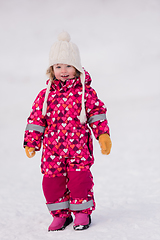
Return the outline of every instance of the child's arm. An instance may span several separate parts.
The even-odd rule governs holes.
[[[36,99],[33,104],[31,113],[28,119],[27,120],[27,124],[25,132],[24,141],[24,145],[26,154],[28,157],[32,157],[35,155],[35,151],[39,151],[41,147],[41,143],[43,138],[44,131],[46,126],[46,122],[44,116],[42,116],[42,109],[45,91],[43,89],[38,95]]]
[[[98,98],[96,93],[95,90],[90,87],[88,87],[86,92],[87,92],[86,96],[87,96],[86,106],[88,123],[92,129],[94,135],[97,140],[99,140],[100,145],[102,154],[106,154],[107,155],[110,153],[112,144],[111,141],[110,136],[110,132],[107,119],[106,118],[106,112],[107,110],[103,102],[99,99]]]

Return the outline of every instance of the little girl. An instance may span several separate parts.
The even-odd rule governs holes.
[[[95,91],[90,85],[91,81],[90,75],[82,68],[80,58],[79,51],[76,45],[70,41],[69,33],[63,32],[59,36],[58,41],[54,43],[51,49],[49,59],[49,67],[47,71],[49,78],[47,82],[47,89],[42,90],[35,99],[32,110],[27,122],[24,139],[24,144],[26,155],[30,158],[35,155],[35,151],[40,151],[42,141],[43,145],[41,164],[41,170],[44,175],[42,185],[47,206],[54,219],[48,229],[49,231],[62,230],[73,221],[71,211],[75,215],[73,229],[80,230],[87,229],[91,222],[91,214],[95,207],[95,203],[93,193],[93,178],[90,169],[94,162],[91,129],[95,137],[100,143],[102,153],[109,155],[111,148],[111,141],[106,116],[106,109],[103,102],[99,100]]]

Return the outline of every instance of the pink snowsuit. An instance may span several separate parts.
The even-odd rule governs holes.
[[[65,83],[55,79],[51,86],[47,102],[47,111],[46,116],[42,116],[42,108],[46,89],[42,90],[38,95],[34,102],[31,113],[28,119],[24,140],[24,146],[34,147],[36,151],[40,151],[42,141],[43,145],[41,164],[41,170],[44,175],[43,180],[43,189],[47,204],[49,210],[53,216],[59,216],[68,217],[71,211],[79,211],[90,214],[95,207],[95,204],[93,194],[93,178],[90,169],[94,161],[91,129],[96,139],[98,139],[99,135],[105,133],[109,133],[109,129],[106,117],[106,108],[101,100],[99,100],[95,91],[90,85],[91,81],[90,75],[85,70],[85,104],[87,119],[87,123],[82,125],[78,117],[80,115],[82,95],[82,86],[80,78],[69,79]]]

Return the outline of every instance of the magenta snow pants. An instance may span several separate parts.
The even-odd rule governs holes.
[[[63,176],[49,177],[45,175],[44,175],[42,184],[44,195],[46,199],[46,203],[49,210],[53,217],[54,216],[67,217],[72,214],[71,213],[81,212],[89,214],[93,213],[92,212],[95,208],[95,204],[93,194],[93,178],[91,173],[89,169],[88,169],[81,171],[76,171],[76,168],[75,171],[69,171],[67,172],[67,176]]]

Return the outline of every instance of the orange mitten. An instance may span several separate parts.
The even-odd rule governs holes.
[[[99,137],[99,142],[101,149],[102,154],[108,155],[109,154],[111,150],[112,144],[110,137],[106,132],[105,134],[101,134]]]
[[[26,146],[25,149],[25,150],[27,157],[32,158],[35,154],[35,148],[30,147]]]

